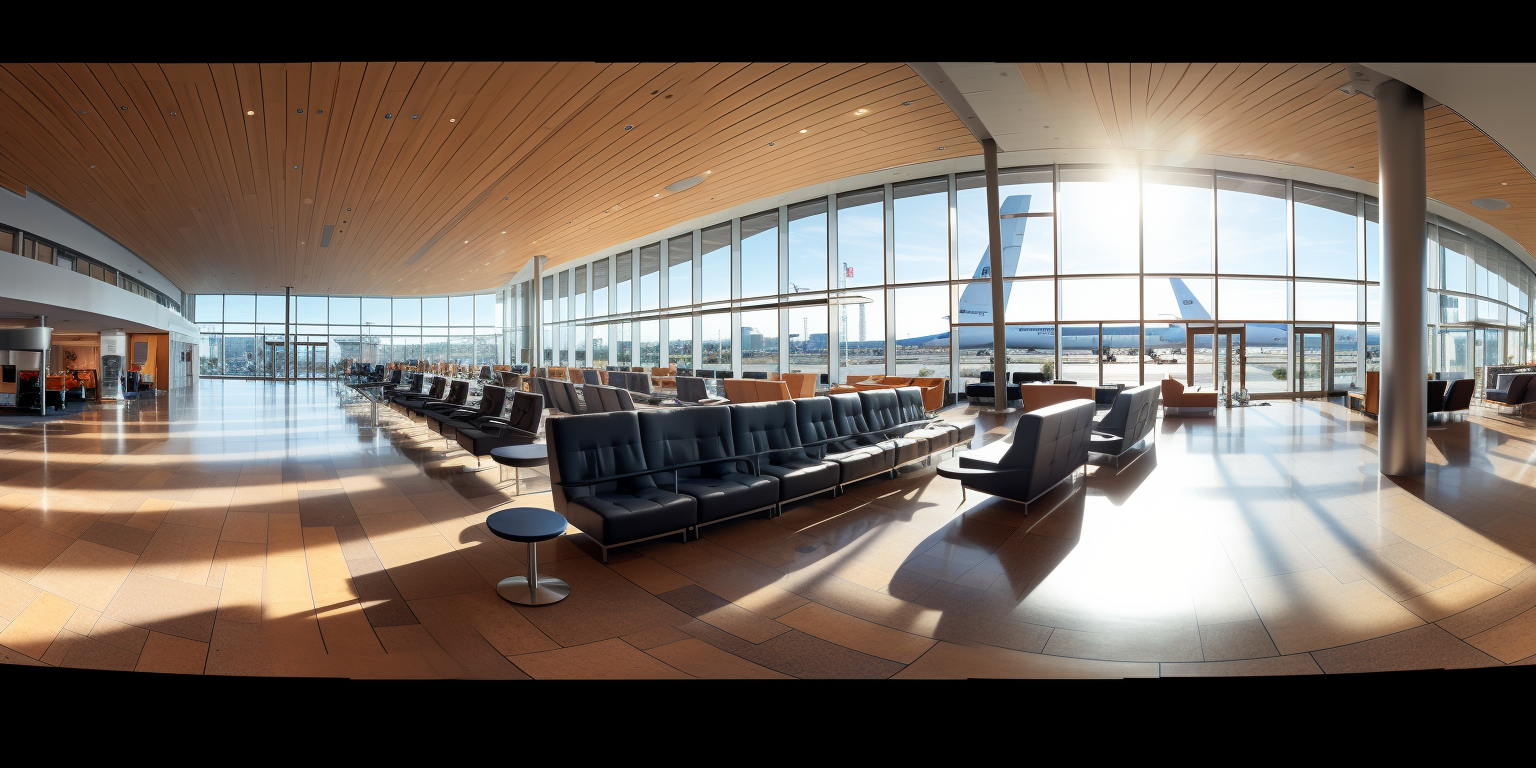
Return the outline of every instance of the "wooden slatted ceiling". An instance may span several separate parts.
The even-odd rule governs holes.
[[[109,233],[189,292],[295,289],[315,293],[414,294],[487,289],[501,284],[535,253],[558,264],[697,216],[807,185],[911,163],[980,153],[980,148],[956,117],[904,64],[371,62],[276,64],[0,64],[0,185],[19,193],[28,185]],[[709,170],[706,182],[676,196],[663,192],[665,185]],[[329,248],[318,247],[326,224],[336,227]]]
[[[1378,174],[1375,103],[1366,96],[1349,96],[1337,89],[1351,80],[1344,64],[1105,64],[1023,63],[1016,65],[1030,90],[1065,121],[1088,121],[1104,131],[1082,131],[1071,146],[1205,153],[1291,163],[1376,182]],[[1531,252],[1536,250],[1536,179],[1493,140],[1443,105],[1425,110],[1429,196],[1500,229]],[[1500,212],[1472,207],[1470,199],[1495,196],[1512,204]]]

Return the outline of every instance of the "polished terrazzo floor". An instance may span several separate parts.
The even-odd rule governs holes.
[[[491,537],[482,522],[490,510],[515,498],[497,471],[462,472],[474,460],[396,414],[370,429],[366,407],[340,405],[335,384],[205,380],[187,397],[99,407],[42,425],[10,426],[0,417],[0,662],[195,674],[476,678],[857,677],[862,678],[1061,677],[1306,674],[1503,665],[1536,660],[1536,504],[1532,422],[1485,411],[1429,430],[1431,467],[1423,478],[1392,481],[1376,474],[1375,423],[1334,403],[1282,401],[1205,418],[1160,418],[1152,446],[1119,468],[1096,457],[1086,474],[1029,507],[971,493],[919,466],[887,481],[865,481],[840,498],[796,502],[782,516],[707,527],[698,542],[665,541],[615,553],[606,567],[580,532],[541,546],[541,571],[568,581],[572,597],[551,607],[511,606],[493,592],[497,580],[524,573],[525,548]],[[945,418],[981,420],[977,446],[1009,432],[999,418],[956,407]],[[526,473],[518,504],[549,507],[547,476]]]

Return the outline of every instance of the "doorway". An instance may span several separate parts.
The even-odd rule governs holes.
[[[1311,398],[1325,398],[1333,388],[1334,336],[1332,327],[1312,328],[1297,327],[1294,331],[1293,348],[1295,371],[1293,394],[1298,397]]]
[[[265,342],[261,369],[260,373],[261,377],[273,380],[285,380],[287,376],[287,364],[288,360],[286,344],[282,340],[274,341],[269,340]]]
[[[1244,325],[1215,326],[1211,325],[1199,326],[1191,325],[1186,328],[1187,380],[1194,386],[1210,381],[1223,398],[1247,388],[1246,329]],[[1197,354],[1197,350],[1207,350],[1209,355]]]
[[[329,374],[328,355],[328,342],[318,341],[295,341],[294,346],[294,356],[295,362],[294,375],[295,379],[308,379],[327,378]]]

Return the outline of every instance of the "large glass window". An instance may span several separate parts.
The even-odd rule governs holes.
[[[1324,321],[1328,322],[1351,321],[1357,319],[1357,285],[1350,283],[1335,283],[1296,281],[1295,286],[1296,307],[1295,319],[1299,321]]]
[[[884,285],[884,191],[880,188],[840,194],[837,198],[838,260],[836,271],[838,288]]]
[[[778,257],[778,211],[771,211],[749,217],[744,217],[741,221],[741,297],[750,297],[775,294],[779,292]]]
[[[605,258],[592,263],[592,303],[594,316],[602,316],[610,314],[609,303],[610,259]]]
[[[999,174],[1000,230],[1003,246],[1004,277],[1054,274],[1055,217],[1037,215],[1052,213],[1054,204],[1053,171],[1046,169],[1004,170]],[[989,233],[986,205],[985,175],[980,173],[958,175],[956,179],[957,257],[956,279],[985,277],[990,274]]]
[[[732,234],[730,224],[726,223],[703,230],[701,246],[701,257],[702,301],[707,302],[725,301],[731,299],[731,267],[730,262]]]
[[[1163,169],[1148,169],[1143,176],[1143,204],[1144,271],[1151,273],[1182,272],[1208,273],[1213,270],[1212,237],[1214,200],[1213,191],[1214,178],[1212,172]]]
[[[779,368],[778,363],[778,310],[760,310],[741,313],[740,341],[742,352],[742,371],[778,372]]]
[[[667,240],[668,280],[668,307],[686,306],[693,303],[692,290],[692,262],[693,238],[692,233],[672,238]]]
[[[615,256],[613,260],[615,272],[614,282],[615,298],[615,313],[628,313],[632,310],[633,260],[632,252],[625,252]]]
[[[329,322],[333,324],[358,325],[360,321],[360,299],[350,297],[331,297],[329,311]]]
[[[213,295],[196,295],[195,300],[195,320],[200,323],[223,322],[223,295],[215,294]]]
[[[1219,297],[1219,315],[1220,319],[1266,321],[1290,321],[1290,295],[1291,285],[1289,281],[1248,279],[1220,278],[1218,283]]]
[[[647,368],[659,367],[660,363],[659,322],[655,320],[648,320],[635,323],[638,351],[634,365]]]
[[[880,290],[861,291],[859,295],[869,298],[867,303],[841,304],[837,307],[840,313],[839,344],[840,365],[845,381],[860,381],[885,374],[885,357],[886,349],[884,292]]]
[[[667,355],[668,363],[677,365],[681,369],[691,369],[693,365],[692,340],[692,320],[685,316],[670,319],[667,323]]]
[[[1217,242],[1219,271],[1228,274],[1284,275],[1288,273],[1286,192],[1284,183],[1276,180],[1217,174]]]
[[[421,322],[421,300],[417,298],[394,298],[392,302],[392,323],[396,326],[419,326]]]
[[[893,188],[894,212],[893,238],[895,281],[904,283],[948,280],[949,275],[948,178],[939,178],[899,184]]]
[[[825,306],[792,308],[788,310],[789,362],[791,372],[826,374],[829,369],[828,330],[828,312]]]
[[[811,292],[825,290],[827,286],[828,225],[826,200],[818,199],[790,207],[788,227],[789,289],[791,293]]]
[[[947,286],[926,286],[922,287],[897,289],[894,293],[894,306],[901,309],[895,313],[895,374],[899,376],[920,377],[948,377],[950,368],[950,292]]]
[[[1379,205],[1375,198],[1367,197],[1365,203],[1365,225],[1366,277],[1367,281],[1380,281],[1380,246]]]
[[[660,305],[659,285],[661,264],[661,247],[659,243],[641,247],[640,252],[640,276],[639,280],[640,302],[638,309],[643,311],[657,309]]]
[[[1140,292],[1139,279],[1134,277],[1070,279],[1060,281],[1060,318],[1065,321],[1074,321],[1094,319],[1134,318],[1139,314]]]
[[[1061,173],[1061,210],[1059,214],[1061,233],[1061,272],[1065,274],[1131,273],[1138,272],[1140,245],[1137,173],[1134,169],[1108,168],[1062,168]]]
[[[1296,183],[1294,189],[1296,276],[1353,279],[1357,277],[1358,234],[1356,223],[1356,195]]]
[[[732,365],[732,332],[730,327],[731,313],[714,313],[702,316],[701,356],[700,367],[717,370],[722,369],[729,371]]]
[[[255,321],[255,296],[243,294],[231,294],[225,296],[224,309],[224,322],[242,322],[247,323]],[[325,322],[322,311],[320,322]]]

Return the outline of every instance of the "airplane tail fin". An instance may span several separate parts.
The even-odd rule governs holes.
[[[1211,320],[1209,313],[1189,289],[1181,278],[1170,278],[1170,283],[1176,298],[1179,303],[1179,311],[1183,320]]]
[[[1005,277],[1015,275],[1019,261],[1023,236],[1028,217],[1003,218],[1000,223],[1002,250],[1002,269]],[[963,314],[966,306],[990,306],[990,286],[982,283],[974,283],[967,286],[962,293],[960,299]],[[1031,195],[1010,195],[1001,206],[1001,215],[1023,213],[1029,210]],[[990,248],[985,248],[972,278],[985,279],[990,277],[991,257]],[[1011,290],[1011,285],[1005,285],[1005,297]],[[1043,225],[1037,222],[1036,226]]]

